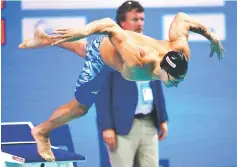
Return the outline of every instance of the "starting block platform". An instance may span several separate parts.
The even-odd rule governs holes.
[[[86,157],[80,154],[72,153],[60,148],[52,146],[52,150],[54,154],[56,159],[55,163],[46,162],[43,158],[40,157],[37,151],[37,147],[35,142],[31,134],[31,129],[35,126],[30,122],[10,122],[8,123],[1,123],[1,153],[0,157],[4,162],[6,167],[73,167],[73,162],[82,162],[86,160]]]

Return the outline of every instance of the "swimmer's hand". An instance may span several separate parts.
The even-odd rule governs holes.
[[[53,35],[54,33],[54,36],[50,36],[51,39],[58,39],[57,41],[51,44],[52,46],[57,45],[64,42],[70,42],[79,40],[87,36],[86,34],[82,34],[80,30],[81,29],[73,29],[69,28],[71,29],[57,29],[52,32]]]
[[[225,51],[223,46],[220,40],[216,35],[212,34],[213,38],[211,42],[211,49],[210,56],[211,58],[214,54],[215,53],[216,53],[219,60],[223,59],[223,55],[224,51]]]

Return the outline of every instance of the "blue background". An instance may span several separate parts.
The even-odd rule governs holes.
[[[170,119],[169,124],[169,133],[166,140],[160,143],[160,155],[161,159],[168,159],[171,167],[237,167],[237,120],[237,81],[236,68],[237,58],[236,53],[237,26],[236,22],[237,12],[237,2],[226,2],[224,7],[186,8],[150,8],[146,9],[145,30],[145,34],[160,39],[162,38],[162,16],[165,14],[174,14],[180,11],[188,13],[202,13],[206,14],[217,13],[224,13],[226,20],[226,39],[223,43],[226,51],[224,60],[219,62],[216,57],[209,58],[210,46],[208,42],[190,42],[191,52],[191,59],[188,76],[185,82],[181,84],[178,89],[172,88],[170,89],[164,88],[167,107]],[[25,17],[47,17],[52,16],[56,17],[67,16],[82,16],[86,18],[88,22],[105,17],[115,18],[115,9],[46,10],[21,10],[21,2],[5,2],[5,7],[2,11],[2,17],[6,23],[6,43],[2,47],[2,52],[1,56],[2,62],[1,66],[2,70],[2,122],[30,121],[36,125],[47,119],[56,108],[61,105],[70,101],[73,97],[76,80],[85,60],[68,51],[54,47],[48,47],[43,49],[31,50],[20,50],[17,47],[21,41],[21,31],[22,33],[21,20]],[[95,116],[96,118],[94,105],[85,117],[73,121],[69,124],[72,135],[75,151],[88,157],[86,163],[80,163],[80,167],[96,167],[100,163],[99,156],[99,141],[98,137]]]

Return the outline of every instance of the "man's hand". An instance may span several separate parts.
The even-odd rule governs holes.
[[[168,130],[168,126],[167,122],[162,122],[160,125],[158,135],[159,142],[160,141],[164,140],[167,134]]]
[[[115,149],[116,147],[116,134],[114,130],[115,129],[107,129],[105,130],[104,130],[102,134],[103,136],[103,138],[105,142],[109,147],[111,149]]]
[[[211,58],[214,54],[215,53],[216,53],[219,60],[223,59],[223,55],[224,49],[222,44],[218,37],[214,34],[212,32],[211,37],[212,35],[213,39],[211,42],[211,51],[210,56]]]

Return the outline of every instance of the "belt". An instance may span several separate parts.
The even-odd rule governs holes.
[[[135,114],[134,118],[139,119],[143,119],[148,117],[152,115],[153,114],[150,113],[146,114]]]

